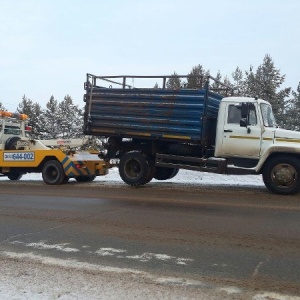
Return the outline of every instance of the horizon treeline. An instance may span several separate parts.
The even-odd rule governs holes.
[[[175,70],[165,84],[167,89],[192,88],[203,88],[204,81],[200,78],[206,78],[211,75],[215,80],[210,80],[209,88],[216,89],[225,96],[224,85],[231,89],[231,95],[238,96],[243,96],[258,97],[271,103],[279,127],[292,130],[300,130],[300,81],[295,91],[290,87],[281,88],[286,79],[275,66],[274,62],[270,55],[266,54],[261,65],[255,69],[251,66],[246,70],[242,70],[238,67],[232,72],[231,77],[223,76],[220,71],[216,75],[210,74],[210,70],[205,70],[201,64],[195,65],[188,74],[186,79],[179,78]],[[58,101],[52,95],[44,108],[24,95],[17,108],[17,112],[27,114],[29,118],[29,123],[32,127],[32,137],[38,139],[75,138],[79,138],[83,136],[83,117],[84,109],[74,104],[71,96],[67,94],[62,101]],[[5,108],[0,101],[0,109],[5,111]],[[158,84],[155,84],[154,88],[159,88]]]

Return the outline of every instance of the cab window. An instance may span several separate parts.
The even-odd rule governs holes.
[[[227,123],[230,124],[240,124],[240,121],[242,117],[241,114],[241,106],[239,105],[235,105],[231,104],[233,105],[229,105],[228,110],[228,116]],[[257,117],[255,107],[253,104],[250,104],[249,107],[249,117],[248,124],[251,125],[256,125],[257,123]]]
[[[249,107],[249,125],[257,125],[257,117],[255,107],[252,103]]]
[[[235,105],[229,105],[228,110],[228,116],[227,123],[232,124],[239,124],[241,119],[241,111],[240,107],[239,107]]]
[[[263,103],[262,102],[261,107],[262,114],[264,125],[264,126],[269,127],[275,127],[277,126],[275,118],[273,114],[271,106],[267,104]]]
[[[5,126],[4,130],[4,134],[19,135],[20,135],[20,128],[9,126]]]

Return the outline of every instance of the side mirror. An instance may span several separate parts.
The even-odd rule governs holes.
[[[247,125],[248,121],[247,123],[247,118],[242,118],[240,121],[240,126],[243,127],[247,127],[248,123]]]
[[[249,109],[248,104],[249,103],[242,103],[241,108],[241,117],[243,118],[247,118],[248,116]]]

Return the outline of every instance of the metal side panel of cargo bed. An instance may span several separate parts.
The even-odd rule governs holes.
[[[188,89],[175,90],[161,89],[117,89],[94,87],[88,87],[84,99],[86,103],[85,114],[85,134],[103,136],[118,136],[136,138],[147,138],[159,140],[173,140],[200,143],[209,136],[214,139],[217,115],[219,106],[222,96],[212,92],[206,94],[206,90]]]

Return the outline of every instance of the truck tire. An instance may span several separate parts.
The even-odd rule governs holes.
[[[20,139],[20,137],[11,137],[7,139],[5,143],[5,150],[16,150],[17,148],[17,143]]]
[[[145,180],[144,184],[149,183],[154,177],[156,168],[155,166],[155,162],[154,157],[153,159],[150,155],[146,155],[146,159],[148,163],[149,167],[149,172],[147,178]]]
[[[297,157],[288,156],[282,155],[284,156],[277,156],[269,160],[264,167],[262,174],[265,185],[271,192],[278,194],[287,195],[296,194],[300,189],[300,161]]]
[[[65,184],[68,183],[68,182],[70,178],[71,177],[65,176],[65,178],[63,182],[61,183]]]
[[[172,178],[176,176],[179,171],[179,169],[177,168],[172,168],[156,167],[155,174],[154,173],[154,178],[158,180],[167,180]]]
[[[119,168],[119,172],[120,176],[125,183],[132,186],[136,186],[143,185],[151,181],[153,177],[155,169],[154,163],[150,157],[143,153],[139,151],[131,151],[124,154],[120,159]]]
[[[65,183],[66,177],[62,164],[58,161],[56,160],[48,160],[44,165],[42,169],[42,177],[45,183],[51,185],[57,185]]]
[[[13,171],[8,173],[7,172],[7,176],[10,180],[15,181],[20,180],[23,174],[19,172],[15,171]]]
[[[97,177],[94,175],[90,175],[92,176],[79,176],[75,178],[77,182],[91,182]]]

